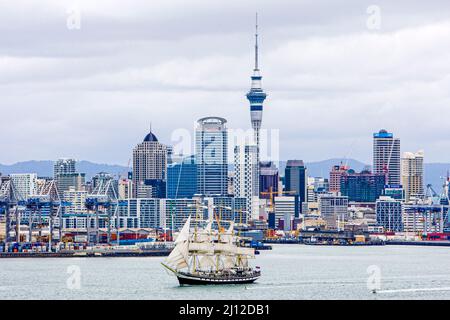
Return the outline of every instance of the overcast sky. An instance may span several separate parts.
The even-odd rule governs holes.
[[[0,0],[0,110],[1,114],[0,163],[68,157],[99,162],[125,165],[131,156],[132,148],[145,137],[150,124],[160,141],[170,145],[173,130],[183,128],[192,131],[196,119],[212,115],[226,117],[230,128],[248,128],[250,124],[249,108],[245,95],[249,88],[253,65],[254,15],[258,10],[260,29],[260,62],[264,88],[268,95],[264,108],[263,128],[280,130],[280,159],[296,158],[311,161],[346,156],[371,163],[373,133],[384,127],[401,139],[402,151],[425,150],[426,162],[450,162],[450,4],[449,0],[435,1],[320,1],[278,0],[268,1],[130,0],[124,1]]]

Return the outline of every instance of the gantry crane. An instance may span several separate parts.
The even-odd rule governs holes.
[[[48,240],[49,248],[51,249],[54,238],[54,231],[55,227],[58,227],[58,241],[60,241],[62,236],[62,222],[61,211],[62,204],[56,182],[55,180],[48,180],[37,186],[38,187],[36,195],[29,196],[26,202],[26,206],[28,214],[29,242],[32,242],[32,238],[33,230],[38,230],[37,242],[41,242],[43,238],[42,232],[46,225],[48,227]]]
[[[7,244],[14,241],[20,242],[20,207],[24,207],[25,202],[21,194],[17,190],[12,180],[8,177],[0,179],[0,214],[5,216],[6,231],[5,238],[5,243]],[[13,230],[15,235],[14,237],[10,236]]]
[[[96,243],[100,243],[100,218],[105,218],[107,230],[107,243],[111,245],[111,228],[113,217],[116,219],[115,228],[116,228],[117,238],[119,238],[118,208],[119,204],[117,191],[114,185],[114,179],[111,177],[104,177],[99,180],[92,193],[88,195],[85,204],[88,212],[93,211],[95,212],[95,225]],[[91,238],[90,234],[91,224],[90,213],[87,216],[87,232],[88,242],[91,242]]]

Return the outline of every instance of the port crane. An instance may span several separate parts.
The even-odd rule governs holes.
[[[51,248],[53,240],[56,239],[60,241],[62,237],[62,207],[66,204],[61,201],[57,184],[55,180],[47,180],[38,186],[36,194],[29,197],[26,201],[26,205],[28,216],[28,222],[29,242],[32,242],[33,231],[37,229],[38,233],[37,241],[40,242],[44,239],[42,232],[45,227],[48,226],[48,240],[49,248]],[[57,227],[58,231],[58,236],[54,238],[54,232]]]
[[[102,176],[99,180],[92,193],[87,196],[85,204],[88,211],[87,220],[87,232],[88,242],[91,243],[91,216],[90,212],[94,211],[95,217],[95,242],[100,243],[100,219],[104,220],[107,230],[107,243],[111,244],[112,221],[114,217],[116,221],[115,226],[117,236],[117,240],[119,240],[119,221],[118,212],[119,202],[116,188],[114,180],[111,176]]]
[[[14,241],[16,242],[20,242],[20,231],[21,219],[20,212],[25,204],[25,202],[22,196],[18,191],[15,186],[13,182],[10,178],[1,178],[0,183],[0,215],[5,215],[5,223],[6,227],[5,242],[7,244]],[[14,232],[15,237],[11,237],[11,232]]]

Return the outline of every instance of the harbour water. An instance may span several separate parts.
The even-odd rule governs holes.
[[[198,299],[223,299],[227,300],[264,299],[450,299],[450,248],[442,247],[386,246],[355,247],[288,245],[277,245],[270,251],[262,251],[254,263],[261,267],[263,275],[254,285],[242,285],[179,287],[176,278],[166,273],[160,264],[162,257],[97,258],[36,258],[0,259],[0,299]],[[379,282],[380,287],[375,294],[371,291]]]

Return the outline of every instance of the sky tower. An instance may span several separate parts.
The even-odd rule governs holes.
[[[252,127],[254,131],[254,136],[255,142],[257,146],[257,156],[258,170],[259,168],[260,141],[259,131],[261,127],[263,108],[263,103],[266,98],[266,95],[262,89],[261,81],[262,77],[260,73],[258,62],[258,17],[256,13],[256,21],[255,44],[255,65],[252,77],[251,89],[247,94],[247,98],[250,103],[250,110]]]

